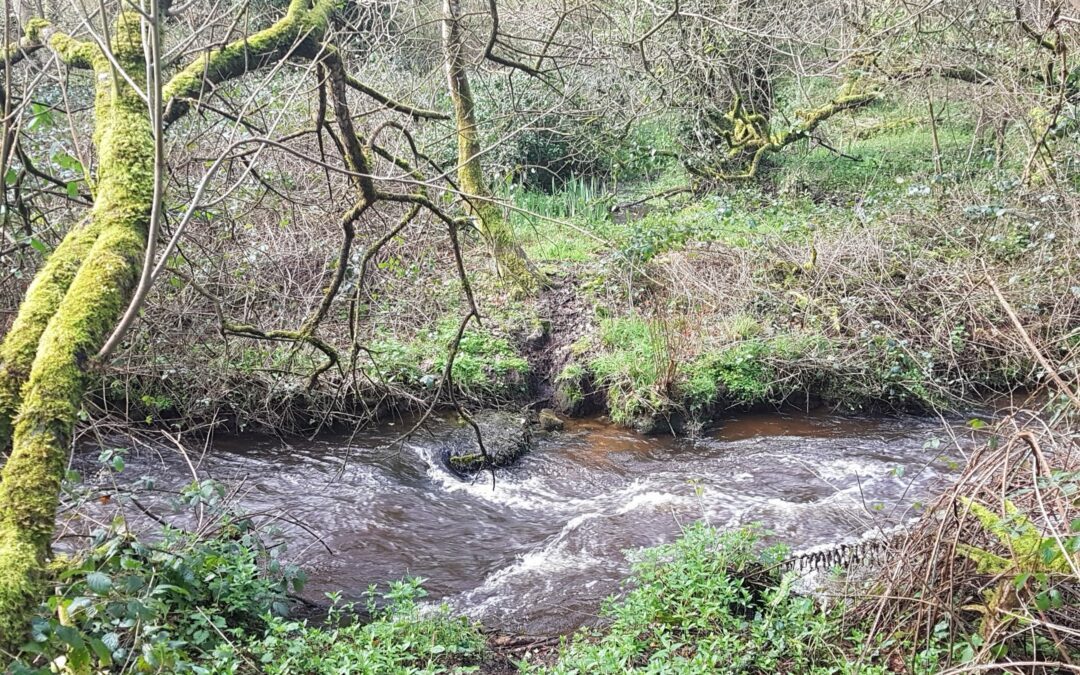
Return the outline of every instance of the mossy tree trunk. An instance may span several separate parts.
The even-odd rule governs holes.
[[[527,293],[534,292],[542,281],[541,275],[529,261],[516,240],[509,224],[503,216],[501,208],[494,201],[484,178],[481,160],[481,148],[475,111],[475,105],[465,65],[463,40],[460,22],[462,17],[460,0],[444,0],[442,29],[445,69],[454,110],[458,151],[458,185],[471,212],[479,222],[479,227],[488,243],[499,274]]]
[[[79,41],[53,29],[46,20],[34,19],[27,24],[27,39],[47,46],[70,67],[88,69],[95,73],[94,140],[99,164],[93,206],[86,223],[71,229],[32,282],[13,325],[0,346],[0,453],[11,449],[0,478],[0,651],[15,652],[22,643],[47,581],[46,568],[67,453],[95,357],[131,299],[142,262],[154,198],[155,142],[148,103],[128,84],[147,82],[141,15],[132,11],[119,13],[111,29],[110,57],[95,43]],[[206,87],[294,55],[310,58],[318,54],[334,0],[292,0],[286,16],[269,28],[201,56],[163,87],[166,121],[182,116]]]
[[[102,51],[54,33],[47,40],[70,65],[93,68],[95,76],[95,143],[99,157],[99,171],[90,226],[73,231],[36,280],[21,309],[16,326],[20,329],[5,341],[4,355],[13,354],[16,360],[4,362],[5,375],[16,376],[32,352],[33,357],[19,401],[3,400],[8,407],[17,402],[18,413],[13,426],[12,451],[4,467],[0,487],[0,646],[15,649],[40,596],[44,564],[48,555],[66,454],[86,384],[88,365],[119,317],[134,286],[145,241],[153,195],[154,143],[147,105],[117,73]],[[128,12],[120,14],[113,27],[111,49],[118,64],[135,82],[146,82],[139,14]],[[40,337],[35,345],[32,339],[40,329]]]

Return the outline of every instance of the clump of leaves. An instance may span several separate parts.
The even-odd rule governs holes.
[[[49,598],[32,627],[31,638],[11,670],[16,673],[47,673],[58,667],[73,674],[113,668],[160,672],[198,671],[197,663],[231,638],[264,628],[270,617],[287,613],[286,590],[301,590],[305,577],[301,570],[282,563],[264,545],[249,520],[224,518],[212,537],[200,537],[183,530],[166,528],[152,542],[133,535],[119,516],[109,526],[94,533],[91,546],[73,559],[58,561],[55,594]],[[215,493],[220,487],[213,484],[193,488],[198,493]]]
[[[865,664],[849,663],[844,647],[845,632],[839,613],[820,610],[813,598],[793,593],[794,576],[782,576],[773,565],[786,553],[783,547],[761,548],[758,531],[751,528],[721,533],[699,522],[689,527],[677,542],[644,551],[633,566],[632,589],[620,600],[610,600],[603,611],[610,622],[602,632],[581,632],[565,645],[555,666],[533,668],[535,673],[774,673],[781,672],[818,673],[887,672]]]
[[[268,546],[263,539],[275,532],[258,528],[253,520],[236,514],[225,485],[213,480],[197,480],[179,490],[170,500],[178,523],[193,513],[204,526],[190,530],[172,526],[152,515],[163,527],[142,537],[120,512],[95,530],[73,555],[57,558],[53,565],[53,592],[42,605],[31,627],[30,638],[8,668],[13,673],[82,673],[135,670],[141,672],[198,672],[197,664],[229,640],[264,628],[270,617],[287,613],[286,591],[301,590],[306,578],[302,571],[279,558],[284,546]],[[76,507],[84,506],[96,497],[76,472],[68,472],[63,489]],[[126,469],[123,448],[103,449],[98,458],[102,471],[113,476]],[[117,493],[115,498],[152,513],[125,490]],[[133,486],[152,499],[153,479],[145,478]]]
[[[419,602],[426,595],[420,578],[408,578],[390,584],[388,592],[380,594],[373,585],[367,592],[367,611],[372,620],[362,623],[354,622],[355,608],[351,605],[339,605],[337,595],[330,595],[334,603],[326,625],[318,627],[299,622],[273,619],[263,637],[246,645],[247,659],[258,663],[259,671],[271,674],[302,673],[429,674],[451,672],[473,672],[484,653],[486,643],[476,624],[464,618],[452,616],[446,604],[434,609],[420,606]],[[234,663],[239,660],[233,650],[223,647],[216,656],[219,663]]]

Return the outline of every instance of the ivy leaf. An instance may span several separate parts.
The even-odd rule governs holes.
[[[106,594],[112,588],[112,579],[106,574],[98,570],[87,575],[86,582],[90,589],[94,592],[100,595]]]
[[[64,643],[75,650],[84,648],[84,642],[81,634],[75,627],[60,625],[55,628],[55,635]]]
[[[111,649],[104,643],[103,639],[91,638],[89,642],[91,648],[98,659],[100,666],[106,667],[112,664],[112,660]]]
[[[120,647],[120,639],[118,633],[111,632],[102,636],[101,639],[103,646],[107,647],[110,651],[114,651]]]

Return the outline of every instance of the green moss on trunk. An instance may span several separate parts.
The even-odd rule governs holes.
[[[238,77],[246,73],[280,61],[290,55],[314,58],[320,51],[320,44],[335,4],[332,0],[319,0],[309,9],[306,0],[291,0],[286,15],[270,27],[235,41],[217,50],[210,50],[175,75],[163,88],[163,99],[166,103],[165,120],[172,123],[189,109],[191,99],[196,99],[219,83]]]
[[[144,247],[153,193],[154,146],[147,106],[121,78],[114,79],[112,64],[99,52],[93,58],[96,86],[95,109],[95,140],[100,158],[97,194],[91,216],[97,236],[40,336],[14,428],[12,452],[4,467],[0,492],[0,648],[13,650],[21,643],[30,617],[40,597],[65,461],[80,403],[86,389],[90,361],[109,334],[129,300],[135,284]],[[145,81],[139,15],[123,12],[115,22],[112,45],[114,56],[134,82]],[[18,319],[28,324],[41,307],[27,307],[25,302]]]
[[[0,454],[5,454],[10,445],[14,419],[22,400],[21,391],[28,377],[40,339],[50,318],[54,315],[87,253],[96,240],[100,230],[96,221],[90,221],[71,229],[61,243],[50,256],[30,286],[14,323],[0,346]]]

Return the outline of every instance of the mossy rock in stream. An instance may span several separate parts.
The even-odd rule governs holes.
[[[528,415],[498,411],[484,411],[474,415],[473,419],[480,431],[488,457],[486,462],[472,426],[464,421],[446,437],[440,449],[440,455],[445,466],[456,475],[464,477],[486,468],[507,466],[529,451],[532,445],[535,420]]]

